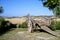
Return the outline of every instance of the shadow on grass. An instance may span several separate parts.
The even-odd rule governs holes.
[[[8,30],[4,30],[0,32],[0,36],[4,35],[4,34],[9,32],[10,31],[14,30],[16,28],[12,28]]]

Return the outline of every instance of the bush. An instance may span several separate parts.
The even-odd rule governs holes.
[[[27,22],[23,22],[22,24],[19,24],[19,28],[27,28]]]
[[[53,21],[52,20],[51,25],[52,30],[60,30],[60,21]]]
[[[2,18],[0,18],[0,33],[3,33],[7,31],[12,28],[17,27],[8,21],[6,21]]]

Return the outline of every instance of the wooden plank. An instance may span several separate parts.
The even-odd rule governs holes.
[[[34,23],[37,23],[39,25],[41,29],[55,36],[56,36],[60,37],[60,35],[59,35],[46,26],[45,23],[41,22],[34,21],[36,22]]]
[[[41,26],[41,29],[55,36],[60,36],[60,35],[59,35],[47,27],[45,26]]]

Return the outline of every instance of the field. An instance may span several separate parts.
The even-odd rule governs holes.
[[[30,34],[27,30],[27,28],[15,28],[11,29],[2,35],[0,36],[0,40],[60,40],[60,37],[56,37],[52,35],[45,32],[41,32],[39,31],[31,33]],[[7,22],[7,20],[13,24],[21,24],[26,21],[26,18],[22,17],[23,18],[13,18],[5,19]],[[55,32],[59,34],[60,34],[60,30],[56,30]],[[60,19],[57,19],[57,21],[60,21]],[[34,19],[37,20],[37,19],[40,20],[39,18]]]
[[[26,21],[26,18],[24,17],[20,18],[5,18],[5,20],[11,22],[13,24],[21,24]]]
[[[60,40],[60,38],[58,37],[53,36],[50,34],[43,32],[39,32],[29,33],[27,32],[27,28],[15,28],[11,30],[0,36],[0,40]],[[60,33],[60,30],[58,30],[54,32]]]
[[[21,24],[26,21],[27,21],[27,18],[26,17],[23,17],[19,18],[5,18],[5,20],[11,22],[13,24]],[[41,20],[41,17],[36,17],[38,16],[34,17],[33,15],[32,19],[37,20]],[[60,21],[60,18],[57,18],[56,21]]]

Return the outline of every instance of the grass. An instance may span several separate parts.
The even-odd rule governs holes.
[[[37,40],[37,38],[35,38],[35,37],[39,36],[39,37],[46,37],[47,38],[47,37],[53,37],[54,38],[53,40],[60,40],[60,38],[57,38],[47,33],[44,33],[44,32],[34,32],[34,33],[28,33],[28,32],[26,32],[27,31],[27,28],[14,28],[14,29],[7,32],[1,36],[0,36],[0,40],[9,40],[10,39],[10,40],[13,40],[13,39],[10,39],[10,38],[14,38],[14,40],[17,40],[17,39],[19,40],[19,39],[22,40],[25,37],[26,38],[27,37],[27,40],[29,39],[29,40],[32,40],[34,38],[35,40]],[[20,33],[19,34],[15,35],[16,33],[18,33],[18,32],[24,32],[24,34],[20,34]],[[60,30],[56,30],[55,32],[57,32],[60,33]],[[25,32],[24,31],[25,31]],[[39,40],[39,39],[38,39]]]
[[[18,32],[21,31],[26,31],[28,29],[26,28],[21,29],[23,28],[14,28],[14,29],[7,32],[1,36],[0,35],[0,40],[7,40],[12,36]]]

